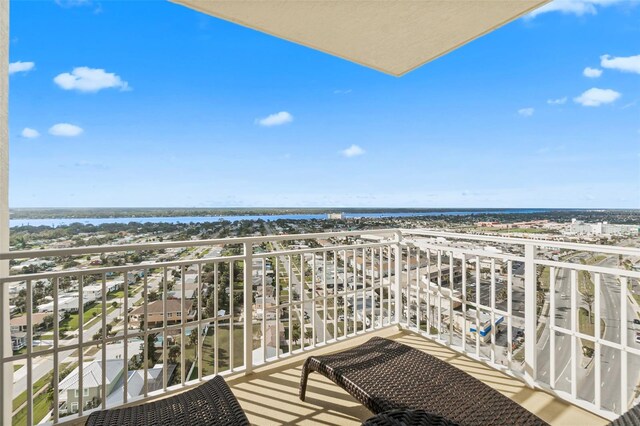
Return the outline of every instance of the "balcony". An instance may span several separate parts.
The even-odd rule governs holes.
[[[187,389],[216,374],[222,374],[254,424],[301,423],[358,424],[371,413],[331,382],[312,374],[306,403],[296,399],[301,363],[309,353],[328,352],[354,346],[375,335],[386,336],[432,354],[463,369],[503,393],[551,424],[605,424],[639,402],[640,346],[636,337],[640,273],[626,268],[624,258],[640,256],[637,248],[506,238],[416,230],[374,230],[368,231],[150,243],[2,253],[0,259],[37,259],[55,265],[48,270],[0,277],[1,284],[9,287],[23,330],[12,333],[25,347],[2,359],[1,382],[12,385],[15,424],[80,423],[92,410],[142,403]]]

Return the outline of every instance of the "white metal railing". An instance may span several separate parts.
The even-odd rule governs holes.
[[[436,265],[435,273],[425,279],[423,273],[407,274],[408,285],[402,287],[409,302],[401,319],[408,327],[513,375],[521,377],[532,385],[548,390],[573,403],[608,418],[614,418],[638,402],[640,371],[640,333],[639,321],[640,271],[628,270],[618,265],[620,256],[640,257],[640,251],[636,248],[453,234],[439,232],[405,231],[403,236],[408,244],[402,258],[419,265]],[[492,247],[477,248],[461,247],[456,242],[467,240],[491,243]],[[454,269],[460,270],[460,279],[452,281],[442,278],[446,268],[441,267],[444,258],[448,261],[449,276],[454,276]],[[486,331],[484,344],[480,332],[469,333],[469,330],[482,330],[484,322]],[[488,270],[486,274],[478,273],[478,265]],[[435,312],[419,312],[433,305]],[[594,324],[589,330],[587,311]],[[442,302],[450,306],[454,309],[443,309]],[[475,269],[469,283],[469,269]],[[582,257],[595,263],[579,262]],[[437,241],[437,236],[449,241]],[[501,291],[504,301],[497,296]]]
[[[619,256],[640,256],[638,249],[415,230],[363,231],[202,240],[0,253],[0,260],[35,258],[76,258],[99,254],[153,252],[180,249],[193,250],[181,258],[124,265],[65,269],[0,277],[2,286],[23,286],[26,325],[23,351],[1,359],[2,366],[12,362],[26,365],[7,378],[0,367],[0,381],[11,381],[18,404],[13,421],[31,425],[43,421],[57,423],[87,415],[90,411],[139,402],[194,385],[212,375],[251,371],[253,367],[330,343],[397,324],[427,336],[592,411],[610,418],[623,412],[634,402],[640,373],[640,347],[633,335],[638,309],[635,298],[640,272],[618,267]],[[36,311],[45,310],[42,293],[50,294],[53,325],[36,332]],[[332,240],[324,246],[305,247],[283,243]],[[229,253],[207,257],[209,249],[221,246],[232,247]],[[585,321],[585,308],[595,324],[603,323],[603,329]],[[68,293],[77,300],[74,307],[65,302]],[[52,402],[42,398],[50,391]],[[362,238],[369,233],[380,238]]]

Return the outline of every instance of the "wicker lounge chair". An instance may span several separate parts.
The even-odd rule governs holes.
[[[303,365],[300,387],[300,399],[304,401],[309,373],[315,371],[325,376],[344,389],[375,414],[398,409],[422,410],[461,425],[547,425],[544,421],[528,411],[512,400],[461,370],[424,352],[387,339],[375,337],[360,346],[335,354],[309,357]]]
[[[107,410],[92,413],[87,420],[86,426],[126,425],[155,426],[163,425],[180,426],[220,425],[239,426],[250,425],[248,420],[235,397],[222,377],[217,376],[207,382],[193,389],[162,400],[131,407]]]
[[[364,421],[361,426],[456,426],[458,425],[443,417],[421,410],[399,409],[384,412],[376,415]],[[636,405],[627,412],[609,424],[608,426],[636,426],[640,425],[640,405]]]
[[[458,426],[458,425],[441,416],[429,413],[423,410],[408,410],[400,409],[381,413],[370,418],[363,422],[361,426]]]
[[[636,406],[632,408],[620,417],[612,422],[609,426],[636,426],[640,425],[640,405],[636,405]]]

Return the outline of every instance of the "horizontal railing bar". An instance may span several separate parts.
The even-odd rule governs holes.
[[[316,248],[299,249],[285,250],[269,252],[265,252],[253,254],[253,258],[267,258],[277,256],[297,254],[318,253],[334,251],[340,251],[357,249],[387,247],[392,245],[394,243],[388,242],[384,242],[382,243],[372,243],[348,245],[336,246],[328,246]]]
[[[148,243],[138,243],[118,245],[104,245],[73,248],[36,250],[28,250],[0,252],[0,260],[5,260],[25,258],[36,258],[93,254],[102,253],[111,253],[123,251],[133,251],[156,250],[171,248],[190,247],[252,243],[258,243],[274,241],[300,240],[323,239],[335,237],[345,237],[371,234],[382,235],[393,235],[399,231],[394,229],[384,229],[382,230],[354,231],[344,231],[321,233],[273,235],[256,237],[239,237],[197,240],[190,240]]]
[[[411,229],[400,229],[400,231],[405,238],[411,235],[430,236],[481,241],[498,242],[517,245],[531,244],[537,247],[554,248],[560,248],[604,253],[640,256],[640,249],[631,247],[626,247],[579,243],[562,242],[558,241],[508,237],[473,234],[455,233],[443,231],[438,231]],[[375,231],[370,232],[375,234]]]
[[[585,271],[604,274],[607,275],[617,275],[639,279],[640,279],[640,272],[617,268],[606,267],[576,263],[557,261],[552,261],[536,259],[535,262],[538,265],[554,267],[563,269],[567,269]]]
[[[31,274],[21,274],[4,277],[0,277],[0,283],[23,281],[28,279],[33,280],[37,280],[60,277],[86,275],[96,275],[108,273],[117,273],[143,269],[144,270],[167,267],[175,267],[202,264],[209,264],[244,260],[244,255],[236,255],[232,256],[226,256],[210,258],[194,259],[190,259],[177,261],[163,262],[145,263],[133,265],[127,265],[111,267],[104,267],[92,269],[71,269],[67,270],[46,272]]]
[[[450,247],[435,245],[434,243],[420,246],[421,250],[425,248],[436,251],[441,251],[446,254],[450,253],[456,256],[460,256],[458,259],[465,256],[479,256],[482,258],[486,258],[499,259],[505,261],[511,260],[512,261],[517,261],[524,262],[524,256],[520,256],[513,254],[498,253],[482,250],[473,250]],[[468,262],[473,259],[467,259]]]
[[[632,354],[636,355],[640,355],[640,350],[630,346],[626,346],[603,338],[595,338],[594,336],[588,335],[578,331],[574,332],[568,329],[563,328],[559,326],[550,327],[550,332],[558,332],[568,336],[574,336],[589,341],[593,343],[598,343],[620,351],[625,351]]]

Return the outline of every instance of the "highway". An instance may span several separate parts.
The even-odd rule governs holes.
[[[632,320],[637,317],[629,300],[621,308],[620,293],[620,282],[616,276],[602,274],[600,292],[601,308],[601,316],[606,325],[603,338],[616,343],[620,342],[620,325],[621,309],[626,309],[628,322],[621,327],[627,334],[628,343],[633,347],[640,348],[640,344],[635,342],[635,333],[638,326],[634,325]],[[616,349],[601,345],[601,384],[601,399],[603,407],[616,412],[625,411],[627,407],[620,408],[620,385],[621,371],[620,352]],[[556,333],[555,343],[556,389],[571,392],[571,337],[562,333]],[[570,330],[571,324],[570,270],[560,269],[557,275],[555,304],[556,302],[555,319],[556,325]],[[577,394],[580,399],[595,402],[595,362],[583,358],[579,339],[575,358],[577,364]],[[548,383],[550,376],[550,343],[549,328],[545,327],[537,343],[538,351],[537,365],[539,379]],[[640,357],[628,356],[628,378],[627,395],[631,400],[635,388],[640,378]],[[618,258],[610,256],[598,263],[599,266],[616,268]],[[587,307],[580,299],[578,307]]]

